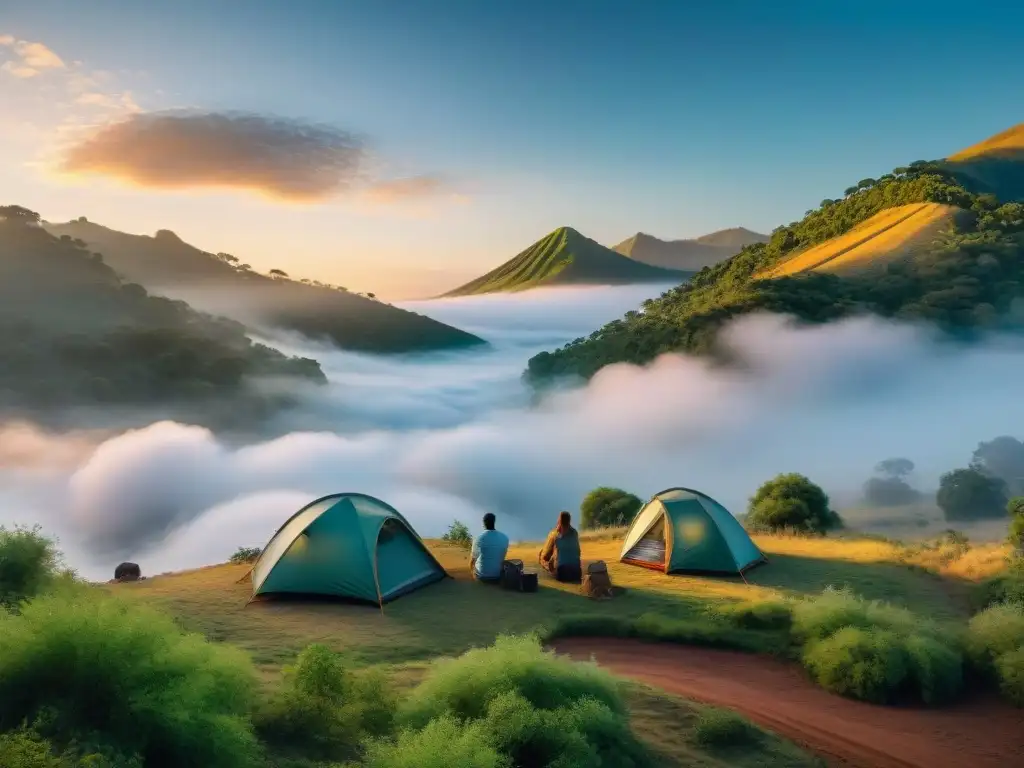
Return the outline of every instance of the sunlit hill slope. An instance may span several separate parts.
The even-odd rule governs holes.
[[[212,254],[192,246],[168,230],[160,230],[154,237],[124,233],[81,219],[61,224],[47,224],[47,229],[55,235],[82,239],[90,248],[102,252],[107,263],[118,273],[154,292],[182,299],[203,310],[227,316],[247,324],[289,330],[334,343],[337,347],[372,353],[399,353],[461,347],[484,343],[478,337],[425,316],[337,288],[291,279],[283,272],[277,278],[257,273],[231,254]],[[289,268],[285,257],[280,266]]]
[[[964,185],[976,192],[993,194],[1002,201],[1024,200],[1024,122],[946,158],[947,167],[956,174]]]
[[[549,234],[494,270],[443,295],[449,297],[501,292],[512,292],[547,286],[592,285],[618,285],[644,283],[678,283],[690,276],[691,272],[659,268],[633,260],[601,245],[569,227],[562,227]]]
[[[878,268],[892,261],[926,251],[945,230],[968,213],[953,206],[934,203],[920,203],[884,209],[846,233],[798,253],[772,268],[759,273],[755,276],[761,279],[786,276],[808,271],[830,272],[840,274]]]

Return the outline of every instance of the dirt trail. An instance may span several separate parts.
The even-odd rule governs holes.
[[[1024,768],[1024,712],[992,699],[970,701],[940,709],[879,707],[835,696],[813,685],[796,666],[773,659],[736,652],[608,638],[565,638],[552,644],[555,650],[581,660],[593,657],[611,671],[695,700],[732,709],[835,763],[868,768]]]

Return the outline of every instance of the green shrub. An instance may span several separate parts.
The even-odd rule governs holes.
[[[786,630],[791,627],[793,618],[792,613],[792,606],[789,602],[782,600],[766,600],[758,602],[726,603],[714,604],[711,610],[712,614],[723,619],[740,628],[762,630]]]
[[[449,714],[431,720],[422,730],[402,730],[395,741],[376,740],[369,743],[362,765],[366,768],[466,768],[511,768],[511,760],[496,749],[486,728],[482,723],[463,724]]]
[[[630,524],[643,505],[643,501],[633,494],[618,488],[606,487],[599,487],[587,493],[580,506],[580,525],[584,529],[626,525]]]
[[[754,744],[760,740],[762,731],[744,718],[729,710],[712,707],[703,707],[698,716],[694,729],[694,741],[703,747],[724,748]]]
[[[902,643],[895,633],[883,630],[871,630],[848,626],[823,639],[814,639],[804,648],[803,663],[816,682],[828,691],[874,703],[887,703],[893,700],[895,692],[903,686],[909,674],[909,667]]]
[[[71,768],[70,764],[61,757],[54,754],[51,746],[48,742],[33,731],[23,727],[4,733],[0,733],[0,768]]]
[[[278,747],[301,746],[304,752],[325,759],[346,759],[355,755],[361,742],[368,736],[382,736],[392,730],[397,697],[382,673],[375,671],[354,672],[345,668],[343,657],[323,645],[313,644],[302,651],[293,666],[286,668],[284,682],[279,693],[258,710],[256,718],[257,729],[266,742]]]
[[[793,638],[803,645],[803,663],[812,676],[826,689],[849,696],[875,702],[892,701],[905,693],[912,693],[928,704],[939,704],[953,699],[963,687],[963,659],[957,640],[932,622],[917,616],[905,609],[876,601],[865,600],[848,590],[827,589],[819,596],[800,601],[793,606]]]
[[[58,576],[61,565],[61,557],[53,540],[42,535],[38,526],[31,529],[20,527],[9,530],[0,525],[0,606],[10,607],[41,592],[51,585]]]
[[[240,547],[230,557],[229,562],[236,564],[244,564],[253,563],[258,560],[263,550],[258,547]]]
[[[460,521],[456,520],[451,523],[447,532],[442,536],[442,540],[452,545],[469,549],[472,545],[472,537],[468,526]]]
[[[762,485],[750,500],[745,523],[753,530],[764,531],[794,530],[809,533],[823,533],[842,526],[841,517],[829,507],[829,498],[821,488],[802,475],[795,473],[779,475]]]
[[[630,731],[626,705],[615,679],[594,664],[570,662],[542,649],[536,637],[500,637],[492,647],[472,650],[457,658],[436,662],[428,676],[413,692],[401,709],[401,719],[407,727],[423,728],[434,718],[449,716],[482,724],[496,748],[516,765],[559,767],[564,766],[631,766],[645,764],[645,751]]]
[[[1015,603],[1024,603],[1024,558],[1013,558],[1005,571],[981,582],[978,586],[975,595],[975,601],[979,608],[986,608],[992,605],[1008,602]]]
[[[1024,707],[1024,644],[1015,650],[1000,655],[995,661],[995,669],[998,677],[1000,690],[1005,697],[1018,707]]]
[[[247,715],[256,682],[251,662],[243,652],[209,643],[199,635],[183,634],[168,617],[150,610],[78,589],[26,601],[19,615],[0,613],[0,731],[14,729],[24,722],[43,721],[38,730],[55,744],[66,745],[76,742],[91,751],[109,750],[126,755],[137,754],[146,765],[155,768],[185,765],[250,766],[258,757],[258,747]]]
[[[1024,646],[1024,604],[1016,603],[1001,603],[990,607],[972,617],[968,625],[966,647],[969,658],[980,671],[990,673],[994,671],[994,662],[999,656],[1016,650]]]

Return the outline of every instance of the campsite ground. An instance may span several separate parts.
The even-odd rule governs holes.
[[[577,588],[544,579],[537,594],[509,593],[471,581],[468,551],[431,540],[430,547],[453,578],[388,604],[383,609],[333,602],[263,601],[246,605],[251,592],[244,565],[222,565],[156,577],[135,584],[110,587],[163,607],[188,628],[248,650],[269,682],[300,650],[312,642],[321,642],[347,654],[356,665],[384,665],[397,680],[411,685],[419,680],[431,659],[488,644],[499,634],[526,632],[577,616],[626,621],[648,615],[700,621],[709,607],[724,602],[755,603],[780,597],[817,593],[829,586],[848,586],[861,595],[906,606],[921,614],[952,622],[967,618],[970,582],[1002,568],[1005,552],[1000,545],[981,545],[952,560],[943,549],[918,545],[907,546],[874,539],[809,539],[775,536],[755,537],[770,563],[749,572],[746,579],[670,576],[617,563],[622,531],[611,530],[584,537],[584,558],[608,561],[614,583],[625,591],[611,601],[592,601],[580,595]],[[661,727],[675,722],[695,723],[693,705],[652,689],[633,686],[632,695],[635,729],[665,753],[667,764],[722,765],[721,756],[695,745],[691,728]],[[814,765],[815,761],[791,745],[770,738],[730,754],[728,765]],[[534,563],[538,544],[515,545],[508,555]]]

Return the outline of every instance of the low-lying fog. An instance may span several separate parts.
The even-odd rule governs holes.
[[[374,494],[402,510],[424,536],[438,535],[457,517],[476,529],[484,511],[497,512],[499,525],[514,538],[539,537],[562,508],[576,510],[583,493],[598,485],[618,485],[644,497],[676,484],[703,489],[738,513],[759,484],[779,472],[800,471],[842,498],[854,495],[879,459],[904,455],[918,464],[913,483],[921,489],[935,488],[940,473],[967,463],[977,442],[1015,431],[1024,416],[1024,349],[997,343],[965,352],[939,347],[921,330],[865,318],[819,328],[797,329],[775,316],[748,317],[729,328],[730,341],[752,364],[746,373],[713,371],[703,361],[668,355],[646,368],[615,366],[604,370],[584,389],[556,394],[534,407],[519,377],[530,355],[584,335],[659,292],[648,286],[610,289],[561,289],[526,294],[411,303],[404,306],[481,335],[493,343],[488,350],[393,359],[330,352],[289,343],[286,350],[319,358],[332,383],[309,399],[287,418],[291,433],[241,445],[217,437],[201,425],[162,422],[117,435],[47,434],[26,423],[0,425],[0,524],[38,524],[58,538],[70,564],[88,577],[106,580],[119,560],[134,560],[149,574],[223,561],[239,546],[261,546],[291,512],[317,496],[345,490]]]

